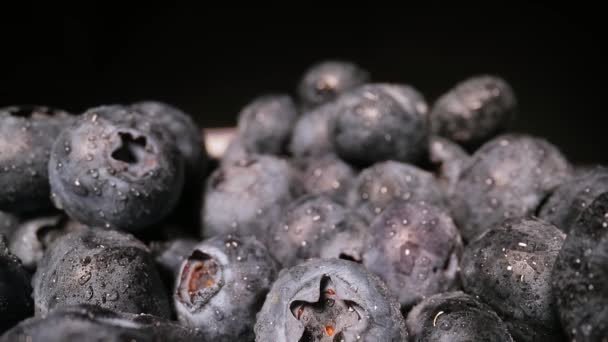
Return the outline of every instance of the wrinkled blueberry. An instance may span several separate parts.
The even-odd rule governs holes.
[[[468,162],[470,161],[470,156],[463,148],[448,140],[437,136],[433,136],[430,138],[429,149],[429,159],[435,170],[435,173],[440,185],[446,194],[451,195],[453,192],[460,175],[466,167]]]
[[[279,155],[285,150],[286,144],[291,136],[292,129],[295,121],[298,115],[297,110],[293,101],[288,95],[280,94],[268,95],[259,97],[247,105],[238,115],[238,133],[242,144],[245,150],[251,153],[264,154],[272,154]]]
[[[87,225],[128,230],[137,230],[151,225],[163,218],[174,208],[180,196],[184,179],[183,168],[183,159],[177,151],[173,139],[163,126],[155,123],[139,112],[120,106],[105,106],[91,109],[84,113],[75,124],[63,130],[54,143],[48,168],[52,193],[56,206],[64,210],[73,218]]]
[[[481,75],[462,81],[439,98],[435,103],[430,114],[431,129],[433,133],[447,138],[465,146],[478,146],[491,138],[505,129],[515,115],[517,103],[513,90],[506,81],[496,76],[488,75]]]
[[[539,217],[553,224],[569,235],[577,218],[594,199],[602,193],[608,191],[608,168],[602,167],[596,167],[586,172],[580,173],[567,182],[559,186],[553,193],[542,207],[539,213]]]
[[[459,232],[447,212],[437,207],[420,202],[396,202],[373,220],[369,228],[367,248],[363,257],[363,264],[370,271],[382,277],[390,289],[398,296],[400,304],[405,311],[429,295],[447,291],[456,288],[458,280],[458,266],[463,247]]]
[[[500,136],[488,142],[473,154],[471,161],[461,175],[455,187],[451,203],[454,217],[465,240],[469,241],[494,226],[509,218],[525,217],[534,214],[541,203],[559,185],[569,180],[572,173],[569,163],[556,147],[542,139],[525,135],[509,134]]]
[[[224,164],[211,175],[207,181],[202,218],[203,216],[203,236],[208,237],[225,233],[239,233],[245,235],[265,236],[271,224],[277,221],[284,207],[292,201],[301,190],[296,178],[295,172],[287,161],[268,155],[253,155],[237,162]]]
[[[349,189],[354,185],[356,174],[352,167],[345,163],[334,155],[326,155],[326,156],[315,158],[307,158],[296,162],[301,168],[300,178],[303,188],[306,193],[314,195],[324,195],[344,204]]]
[[[370,77],[369,72],[363,70],[360,66],[348,61],[323,61],[312,66],[307,70],[301,79],[298,86],[298,94],[300,99],[305,107],[314,107],[332,101],[339,95],[343,93],[367,82]]]
[[[25,213],[29,214],[47,210],[52,208],[49,186],[48,169],[49,154],[53,143],[63,127],[72,121],[72,117],[64,111],[45,107],[31,106],[15,106],[11,107],[0,108],[0,210],[21,214]]]
[[[293,156],[300,158],[321,156],[333,153],[334,149],[330,137],[329,125],[332,117],[337,113],[338,104],[335,102],[330,102],[315,109],[308,112],[303,113],[296,122],[293,131],[289,147],[289,150]]]
[[[43,315],[59,307],[77,304],[91,304],[117,311],[131,313],[146,313],[169,319],[170,313],[169,301],[153,260],[147,247],[130,235],[118,231],[93,228],[79,231],[64,236],[51,245],[38,265],[33,281],[35,310],[37,315]]]
[[[411,165],[394,161],[378,162],[370,167],[361,171],[348,195],[348,204],[370,220],[379,214],[389,205],[396,201],[424,201],[437,206],[445,206],[444,196],[438,183],[432,174],[428,172]]]
[[[187,328],[173,322],[157,317],[145,314],[131,314],[115,312],[97,306],[81,304],[57,309],[45,316],[27,319],[9,331],[0,338],[1,342],[25,341],[32,342],[57,342],[76,341],[99,342],[164,341],[186,342],[203,341],[200,333],[193,329]]]
[[[31,270],[35,270],[38,263],[43,257],[45,252],[54,241],[67,234],[88,228],[61,215],[55,215],[27,220],[21,223],[10,239],[10,249],[21,261],[24,266]]]
[[[406,323],[411,337],[411,341],[417,342],[446,341],[481,341],[504,342],[514,342],[504,323],[493,310],[473,297],[459,291],[436,294],[424,300],[413,308],[407,317]]]
[[[0,235],[4,235],[8,239],[10,239],[12,235],[17,228],[20,222],[19,218],[11,213],[0,211]]]
[[[303,196],[288,207],[280,220],[273,225],[268,236],[268,248],[278,261],[285,267],[290,267],[311,258],[341,258],[356,261],[361,261],[368,224],[364,218],[344,207],[340,204],[324,196],[311,196]]]
[[[256,314],[261,307],[268,291],[278,272],[279,266],[262,243],[252,236],[220,235],[204,241],[196,246],[182,265],[176,284],[174,300],[179,320],[184,325],[199,328],[206,341],[246,341],[253,340],[253,330]]]
[[[514,219],[505,221],[501,224],[487,231],[466,246],[461,262],[461,278],[465,292],[479,299],[494,309],[506,324],[515,341],[554,341],[561,340],[560,326],[550,285],[552,268],[563,242],[565,235],[553,225],[537,219]]]
[[[552,277],[552,287],[556,300],[556,304],[564,332],[574,341],[604,341],[608,335],[608,262],[608,193],[603,193],[597,197],[579,217],[565,240],[554,265]]]
[[[331,118],[329,128],[329,136],[337,154],[348,163],[359,165],[369,165],[379,161],[392,160],[414,163],[421,160],[428,148],[429,130],[427,116],[427,107],[423,96],[414,88],[407,86],[388,84],[370,84],[358,88],[341,96],[336,100],[337,110]]]
[[[273,341],[277,342],[298,341],[332,342],[339,341],[387,341],[391,342],[406,341],[408,336],[404,320],[399,310],[399,305],[382,280],[368,271],[361,265],[351,261],[336,259],[315,259],[288,269],[281,271],[257,317],[255,328],[256,341]]]
[[[22,320],[32,315],[34,311],[34,307],[31,295],[30,275],[23,267],[18,258],[10,253],[7,244],[6,238],[0,234],[0,334],[1,334],[15,325]]]

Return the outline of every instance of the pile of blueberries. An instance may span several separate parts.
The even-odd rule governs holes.
[[[152,101],[94,107],[79,115],[40,106],[12,106],[0,110],[0,341],[189,341],[328,342],[373,341],[608,341],[608,169],[598,165],[573,166],[555,146],[540,137],[507,132],[519,106],[509,83],[495,75],[480,75],[461,81],[429,106],[422,94],[410,85],[372,81],[369,72],[348,61],[324,61],[307,70],[297,87],[297,96],[271,93],[253,100],[239,114],[235,137],[221,157],[211,158],[202,131],[187,114],[169,104]]]

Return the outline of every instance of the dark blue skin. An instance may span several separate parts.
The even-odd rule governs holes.
[[[4,235],[6,238],[10,239],[11,236],[17,228],[19,224],[19,218],[16,216],[7,212],[0,211],[0,235]]]
[[[429,132],[426,102],[421,94],[413,88],[408,86],[392,84],[375,83],[362,86],[340,96],[336,101],[337,111],[331,118],[329,132],[330,139],[337,154],[346,161],[356,165],[367,166],[380,161],[392,160],[413,163],[421,161],[426,155],[428,146]]]
[[[404,320],[399,310],[399,304],[381,279],[368,271],[360,264],[350,261],[338,259],[314,259],[288,269],[282,270],[267,296],[263,306],[258,314],[255,329],[256,341],[271,341],[280,342],[303,341],[328,342],[343,341],[375,341],[398,342],[407,341],[408,335]]]
[[[53,145],[50,161],[48,166],[52,195],[56,206],[66,211],[72,218],[86,225],[134,231],[153,225],[168,215],[176,205],[181,193],[184,180],[183,158],[178,151],[170,133],[156,123],[139,112],[120,106],[105,106],[91,109],[86,112],[72,125],[64,129]]]
[[[561,249],[553,267],[552,280],[552,287],[563,330],[571,340],[586,342],[605,340],[608,335],[608,297],[606,293],[608,285],[608,193],[604,192],[591,202],[588,207],[579,217],[574,224]]]
[[[430,113],[431,128],[433,133],[468,147],[473,148],[480,145],[505,129],[515,116],[517,101],[510,85],[502,78],[492,75],[482,75],[469,78],[459,83],[439,98],[435,103]]]
[[[333,100],[341,94],[347,91],[364,84],[370,79],[370,73],[350,61],[328,60],[313,65],[305,72],[300,81],[297,89],[299,97],[304,107],[310,108],[318,106]]]
[[[393,161],[379,162],[360,172],[347,197],[347,203],[370,221],[395,201],[407,202],[422,201],[438,206],[446,206],[445,196],[434,176],[430,173],[412,165]]]
[[[33,279],[35,310],[37,315],[44,315],[53,310],[65,306],[79,304],[90,304],[117,311],[137,314],[145,313],[165,318],[170,318],[170,309],[169,300],[153,259],[147,247],[130,235],[118,231],[93,228],[65,235],[52,244],[39,264]]]
[[[327,196],[341,203],[345,203],[348,191],[353,186],[356,176],[356,171],[349,165],[334,155],[325,155],[327,156],[316,158],[308,158],[295,161],[295,165],[301,170],[300,175],[301,181],[305,192],[312,195],[322,195]]]
[[[267,244],[271,252],[284,267],[290,267],[312,258],[342,258],[355,261],[361,261],[365,246],[367,234],[368,223],[362,216],[325,196],[318,196],[310,195],[301,197],[288,206],[281,218],[271,228],[267,237]]]
[[[181,264],[180,273],[176,278],[176,285],[174,295],[174,302],[179,320],[183,325],[199,329],[204,340],[221,342],[240,341],[253,341],[253,328],[256,316],[279,270],[279,265],[262,243],[252,236],[220,235],[203,241],[190,250],[188,258]]]
[[[81,230],[88,228],[70,219],[64,215],[54,215],[25,220],[21,223],[10,239],[10,249],[21,261],[24,266],[29,270],[35,270],[38,263],[43,257],[45,252],[53,242],[63,236]]]
[[[558,187],[552,194],[539,211],[539,217],[555,225],[567,234],[571,232],[579,215],[588,207],[595,198],[604,192],[608,192],[608,169],[604,167],[599,166],[575,175],[572,179]]]
[[[193,119],[192,116],[173,106],[166,103],[155,101],[141,101],[131,105],[132,108],[141,112],[156,124],[161,125],[168,130],[174,138],[176,146],[178,151],[184,159],[184,177],[185,187],[192,189],[199,189],[202,187],[210,165],[209,157],[205,147],[202,130]],[[197,191],[183,191],[177,210],[172,216],[173,221],[178,221],[190,226],[198,224],[200,218],[198,217],[201,200],[201,193]]]
[[[522,219],[507,220],[487,231],[466,246],[461,262],[461,278],[464,291],[492,307],[505,323],[515,341],[562,341],[562,333],[555,306],[554,294],[551,289],[551,279],[552,269],[565,237],[561,231],[549,223],[536,219]]]
[[[527,217],[534,214],[542,203],[559,185],[568,181],[572,175],[572,168],[567,160],[555,146],[543,139],[533,136],[518,134],[505,134],[490,140],[472,155],[455,186],[450,203],[453,215],[465,240],[470,241],[492,227],[509,218]]]
[[[48,211],[53,208],[50,198],[48,171],[49,154],[54,140],[59,134],[62,128],[69,124],[74,119],[65,111],[50,108],[35,106],[15,106],[11,107],[0,108],[0,210],[20,214],[34,214]]]
[[[30,276],[17,257],[10,253],[4,236],[0,234],[0,334],[1,334],[15,325],[22,320],[32,315],[34,311],[34,307],[31,295],[32,289],[30,283]]]
[[[398,295],[400,304],[405,312],[427,296],[455,289],[458,285],[458,266],[463,247],[459,233],[447,211],[434,206],[419,202],[395,202],[372,221],[368,230],[367,248],[363,256],[363,265],[370,271],[382,277],[393,293]]]
[[[211,175],[207,181],[204,203],[202,210],[203,226],[202,236],[207,237],[227,233],[236,233],[244,235],[254,235],[262,238],[267,235],[269,227],[278,220],[284,207],[299,195],[302,191],[295,172],[287,161],[270,155],[252,155],[239,161],[223,164]]]
[[[331,141],[329,127],[331,119],[337,112],[337,101],[333,101],[303,113],[295,124],[289,147],[289,151],[293,156],[299,158],[316,157],[334,153],[334,149]]]
[[[109,342],[121,342],[138,341],[161,342],[167,341],[186,342],[204,341],[197,330],[187,328],[173,322],[155,316],[144,314],[130,314],[120,313],[91,305],[77,305],[58,309],[43,317],[36,317],[25,320],[2,336],[0,342],[26,341],[37,342],[64,342],[68,341]]]
[[[460,146],[446,139],[436,136],[431,136],[429,144],[429,161],[435,170],[435,174],[444,192],[450,196],[453,192],[458,179],[470,160],[470,155]]]
[[[467,294],[458,291],[437,294],[427,298],[413,308],[408,315],[406,323],[413,342],[450,341],[477,341],[514,342],[504,323],[491,308]]]
[[[238,134],[244,149],[250,153],[281,155],[285,150],[286,145],[291,135],[292,129],[298,115],[295,104],[289,95],[283,94],[271,94],[259,97],[248,104],[238,115]]]

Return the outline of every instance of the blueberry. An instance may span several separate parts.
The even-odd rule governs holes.
[[[412,341],[418,342],[435,341],[477,341],[514,342],[504,323],[493,310],[473,297],[460,291],[437,294],[429,297],[414,307],[408,315],[406,321]]]
[[[238,115],[238,134],[245,150],[251,153],[280,155],[284,151],[291,134],[294,123],[298,115],[297,110],[293,101],[288,95],[282,94],[273,94],[259,97],[247,105]]]
[[[311,196],[303,196],[288,207],[280,220],[273,225],[268,236],[268,247],[277,260],[285,267],[290,267],[311,258],[342,258],[355,261],[361,261],[368,225],[365,219],[334,201],[324,196]]]
[[[370,79],[369,72],[363,70],[360,66],[348,61],[337,61],[325,61],[315,64],[308,69],[300,80],[298,87],[298,94],[300,99],[305,107],[314,107],[331,101],[341,94],[365,83]]]
[[[133,231],[152,225],[168,215],[175,206],[180,196],[184,179],[183,161],[170,135],[163,127],[155,123],[139,112],[120,106],[106,106],[90,109],[79,118],[75,124],[64,129],[53,145],[48,169],[51,187],[56,206],[64,210],[74,219],[90,226],[110,227]]]
[[[17,216],[7,212],[0,211],[0,235],[4,235],[8,240],[17,228],[19,224],[20,220]]]
[[[182,262],[187,259],[198,242],[194,239],[188,238],[179,238],[166,241],[156,241],[150,244],[150,248],[156,262],[157,267],[162,277],[167,289],[172,289],[169,291],[173,292],[175,280],[179,274]]]
[[[301,191],[301,187],[297,183],[295,172],[286,160],[268,155],[253,155],[237,162],[224,164],[211,175],[207,181],[203,212],[203,236],[210,237],[217,234],[230,233],[239,233],[243,235],[254,235],[264,238],[271,224],[277,221],[284,207],[292,201]]]
[[[22,320],[32,315],[34,307],[31,296],[32,289],[31,289],[29,273],[24,269],[18,258],[10,253],[4,236],[0,234],[0,335]]]
[[[246,150],[241,141],[241,139],[237,134],[231,141],[222,155],[220,161],[222,165],[226,164],[227,165],[242,161],[255,154],[250,152]]]
[[[74,221],[73,221],[62,215],[53,215],[26,220],[21,223],[10,239],[10,249],[21,261],[25,268],[35,270],[38,264],[43,257],[45,252],[54,241],[67,234],[88,228]]]
[[[348,197],[348,204],[370,220],[379,214],[388,206],[396,201],[424,201],[434,205],[441,206],[446,205],[444,196],[438,183],[432,174],[428,172],[411,165],[394,161],[377,163],[361,172],[349,192]]]
[[[602,193],[608,191],[608,168],[602,167],[596,167],[587,171],[575,175],[572,179],[558,187],[541,208],[539,213],[539,217],[555,225],[567,234],[569,234],[577,218],[594,199]]]
[[[266,247],[253,236],[219,235],[202,242],[195,247],[181,267],[176,286],[174,300],[179,320],[182,324],[200,329],[205,341],[253,341],[253,329],[256,314],[259,310],[278,272],[278,264],[271,256]]]
[[[368,84],[345,94],[336,100],[337,104],[337,111],[331,118],[329,129],[329,135],[334,148],[340,157],[351,164],[364,165],[369,165],[379,161],[392,160],[414,163],[420,161],[427,151],[429,135],[426,104],[422,95],[412,87],[392,84]]]
[[[608,283],[608,194],[605,192],[597,197],[579,217],[565,240],[554,265],[552,277],[552,287],[556,300],[556,304],[564,331],[572,341],[604,341],[608,335],[608,298],[607,293]]]
[[[202,188],[209,164],[209,157],[204,142],[202,130],[196,123],[190,115],[177,108],[166,103],[155,101],[143,101],[132,104],[132,108],[146,115],[150,120],[156,124],[161,125],[169,131],[175,140],[175,144],[178,151],[184,160],[184,168],[185,182],[186,186],[192,189],[198,189]],[[198,216],[201,200],[201,195],[199,191],[183,191],[177,213],[173,216],[186,216],[193,217],[195,224],[199,222],[200,218]]]
[[[436,172],[436,176],[445,193],[451,195],[458,180],[460,175],[470,160],[470,155],[460,146],[446,139],[437,136],[433,136],[430,138],[429,149],[429,159]]]
[[[72,117],[64,111],[45,107],[31,106],[15,106],[0,108],[0,210],[20,214],[35,214],[41,211],[46,211],[52,208],[50,197],[48,174],[48,163],[51,146],[63,127],[71,121]]]
[[[381,276],[392,291],[398,295],[400,304],[405,311],[429,295],[450,290],[457,286],[458,276],[458,266],[463,247],[459,232],[447,212],[437,207],[420,202],[396,202],[390,206],[371,223],[368,234],[367,248],[363,257],[363,264],[370,271]]]
[[[435,134],[445,137],[462,145],[471,147],[478,146],[502,131],[506,128],[514,116],[517,104],[514,92],[506,81],[499,77],[491,75],[480,75],[462,81],[439,98],[435,103],[430,114],[431,131]]]
[[[556,147],[542,139],[526,135],[508,134],[499,136],[483,145],[473,156],[457,182],[451,201],[453,214],[465,240],[471,240],[493,226],[501,223],[504,219],[528,216],[534,214],[545,198],[556,188],[570,178],[572,170],[567,160]]]
[[[0,342],[26,341],[35,342],[53,342],[76,341],[101,342],[152,341],[165,341],[188,342],[201,341],[201,335],[196,330],[187,328],[161,318],[145,314],[132,314],[120,313],[96,306],[82,304],[58,309],[43,317],[36,317],[25,320],[2,336]]]
[[[337,112],[338,104],[334,101],[321,106],[308,112],[303,113],[296,122],[294,127],[293,132],[289,146],[289,149],[292,155],[299,158],[310,157],[316,157],[333,153],[334,149],[330,137],[329,127],[331,119]]]
[[[336,259],[314,259],[289,269],[282,270],[272,287],[262,308],[258,314],[255,329],[256,341],[274,341],[278,342],[297,341],[377,341],[405,341],[408,337],[404,320],[399,310],[399,305],[381,279],[367,271],[362,265],[351,261]]]
[[[515,341],[552,341],[561,340],[560,326],[550,285],[552,268],[563,242],[565,235],[554,226],[541,220],[524,218],[508,220],[484,233],[466,246],[461,263],[461,278],[465,292],[479,299],[494,309],[506,324]]]
[[[43,315],[59,307],[78,304],[91,304],[117,311],[131,313],[146,313],[165,318],[170,317],[170,306],[163,284],[147,247],[130,235],[117,231],[92,228],[72,233],[64,236],[51,245],[38,265],[33,281],[35,310],[37,315]]]
[[[355,170],[334,155],[326,155],[326,156],[315,158],[306,158],[297,162],[301,168],[301,173],[302,185],[306,193],[314,195],[322,195],[327,196],[339,202],[344,203],[349,189],[353,186],[356,177]]]

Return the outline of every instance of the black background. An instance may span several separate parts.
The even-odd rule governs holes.
[[[495,4],[490,7],[446,7],[442,5],[414,8],[407,2],[400,8],[379,3],[360,3],[349,8],[330,9],[320,5],[299,6],[291,3],[289,8],[245,10],[235,13],[239,5],[223,11],[175,5],[109,8],[102,5],[66,9],[36,8],[17,12],[5,11],[1,29],[2,47],[0,51],[0,105],[25,103],[50,105],[78,112],[95,105],[153,99],[169,102],[192,114],[202,127],[234,125],[237,112],[255,96],[270,92],[294,92],[300,74],[314,62],[327,58],[352,60],[370,71],[374,80],[409,83],[422,91],[430,102],[461,79],[480,73],[495,73],[510,81],[520,100],[520,115],[513,129],[545,137],[562,149],[576,163],[608,163],[605,110],[606,85],[603,46],[600,23],[583,4],[556,7],[533,3]]]

